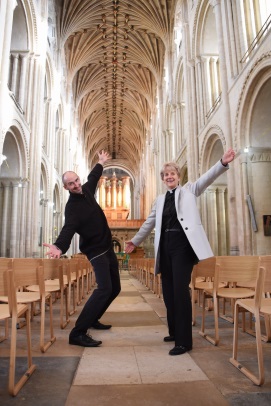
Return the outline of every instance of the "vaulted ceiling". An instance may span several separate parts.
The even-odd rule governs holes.
[[[73,98],[84,146],[88,156],[92,156],[99,150],[103,148],[108,150],[116,162],[124,162],[132,171],[137,171],[150,129],[152,114],[156,111],[157,97],[157,89],[162,84],[165,58],[165,51],[169,45],[173,22],[173,0],[63,0],[61,4],[61,39],[64,49],[66,60],[68,80],[72,85]]]

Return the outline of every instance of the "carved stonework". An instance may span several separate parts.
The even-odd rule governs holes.
[[[271,162],[271,151],[256,151],[258,152],[254,152],[248,156],[250,161],[253,163],[260,162]]]

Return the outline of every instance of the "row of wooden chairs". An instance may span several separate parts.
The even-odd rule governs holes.
[[[137,279],[145,286],[155,294],[160,298],[162,293],[161,283],[161,279],[160,274],[155,275],[154,268],[154,258],[131,258],[128,265],[129,273]]]
[[[90,290],[95,283],[95,278],[91,263],[83,256],[74,258],[66,259],[10,258],[0,258],[0,297],[1,309],[0,320],[4,320],[4,334],[0,342],[9,338],[9,319],[12,319],[10,357],[9,391],[14,397],[26,381],[22,377],[16,385],[15,382],[16,336],[17,331],[13,327],[16,318],[16,326],[23,326],[25,323],[27,327],[28,359],[28,368],[32,374],[35,369],[32,363],[30,322],[37,312],[37,304],[39,305],[40,323],[40,351],[45,352],[56,340],[53,327],[53,303],[60,300],[60,328],[65,328],[69,322],[69,316],[76,311],[76,307]],[[49,334],[45,330],[45,319],[47,306],[49,310]],[[25,319],[23,324],[21,320],[22,316]],[[45,340],[46,335],[49,335],[49,339]]]
[[[270,297],[271,287],[271,256],[218,256],[201,261],[194,267],[192,275],[191,286],[191,292],[193,315],[193,320],[195,324],[195,306],[196,302],[200,303],[200,299],[197,293],[202,292],[201,311],[201,327],[198,333],[214,345],[219,345],[219,317],[234,323],[233,355],[229,361],[257,385],[262,385],[264,382],[264,370],[262,346],[262,341],[266,342],[271,341],[271,301]],[[257,375],[244,366],[237,358],[238,351],[239,313],[242,317],[241,324],[243,332],[254,335],[256,339],[258,370]],[[215,332],[213,337],[207,333],[205,325],[206,317],[206,310],[211,308],[213,311]],[[226,306],[227,302],[230,306],[230,315],[226,315]],[[265,334],[262,334],[261,318],[264,320]],[[247,327],[246,313],[249,313],[249,327]],[[220,303],[222,300],[222,313],[220,310]],[[253,330],[252,323],[254,319],[255,328]],[[211,299],[212,306],[208,303]]]
[[[193,269],[190,287],[191,291],[193,326],[196,322],[196,303],[201,306],[201,325],[199,334],[214,345],[219,345],[219,317],[234,323],[233,352],[230,362],[256,384],[261,386],[264,382],[264,369],[262,345],[262,341],[271,341],[271,256],[216,256],[199,262]],[[238,353],[239,314],[242,314],[241,324],[243,332],[256,336],[258,374],[253,373],[237,359]],[[130,259],[129,264],[130,273],[138,279],[152,291],[152,277],[148,259]],[[211,310],[214,317],[214,337],[206,331],[206,309]],[[262,323],[265,328],[265,333],[262,333]],[[230,305],[230,315],[226,314]],[[248,324],[246,314],[249,314]]]

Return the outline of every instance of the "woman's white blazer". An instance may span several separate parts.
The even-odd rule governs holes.
[[[177,186],[175,193],[175,203],[178,221],[179,221],[193,249],[199,260],[205,259],[214,255],[211,248],[202,224],[197,204],[197,197],[201,195],[209,185],[213,183],[215,179],[229,169],[228,164],[226,167],[222,165],[221,161],[219,161],[196,181],[193,183],[189,182],[182,186]],[[166,193],[158,196],[152,208],[151,213],[131,241],[135,246],[139,246],[155,227],[155,238],[154,242],[155,258],[155,274],[159,274],[160,253],[159,246],[161,234],[162,216]]]

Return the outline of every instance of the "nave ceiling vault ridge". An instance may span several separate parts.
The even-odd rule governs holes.
[[[144,150],[147,134],[150,130],[152,114],[156,110],[157,98],[157,89],[162,86],[166,48],[169,49],[174,17],[173,13],[175,1],[157,0],[99,0],[95,1],[83,0],[65,0],[61,3],[61,40],[65,51],[69,82],[72,84],[73,96],[81,132],[84,138],[84,143],[90,162],[97,150],[105,147],[116,159],[126,160],[128,165],[133,171],[137,172],[141,154]]]

